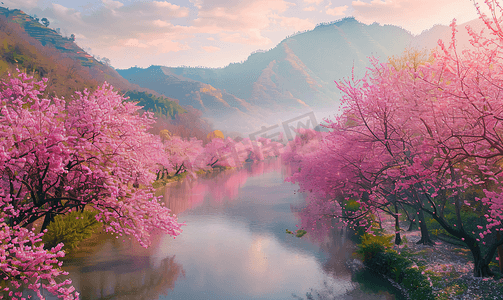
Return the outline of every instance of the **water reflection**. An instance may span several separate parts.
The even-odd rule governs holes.
[[[153,255],[152,248],[144,249],[135,242],[130,240],[120,241],[107,234],[100,234],[85,242],[82,248],[68,261],[64,265],[64,269],[69,272],[74,285],[81,294],[81,299],[158,299],[161,295],[166,295],[172,290],[178,278],[184,276],[184,270],[177,260],[175,255],[167,256],[161,258]],[[159,245],[159,239],[153,242],[153,248]]]
[[[293,193],[299,186],[284,182],[285,170],[278,159],[246,166],[240,170],[211,174],[204,178],[175,183],[161,189],[165,202],[185,225],[182,234],[175,239],[162,235],[157,235],[151,248],[144,249],[129,241],[123,242],[107,238],[97,242],[82,253],[82,257],[64,265],[84,299],[290,299],[306,297],[306,293],[319,291],[333,299],[358,299],[354,295],[359,293],[344,263],[350,256],[352,244],[345,240],[342,227],[335,227],[327,238],[312,243],[308,238],[299,239],[285,233],[285,229],[294,229],[300,220],[292,211],[292,207],[302,207],[305,196]],[[367,299],[382,299],[375,295]]]
[[[202,175],[195,180],[187,179],[181,182],[173,182],[158,190],[158,195],[163,195],[163,199],[166,205],[177,215],[188,209],[194,208],[200,205],[207,199],[215,205],[224,201],[231,201],[237,198],[240,189],[247,181],[251,177],[258,176],[275,171],[281,170],[282,166],[280,160],[273,160],[267,162],[249,163],[245,164],[244,167],[238,170],[227,170],[220,172],[215,172]]]

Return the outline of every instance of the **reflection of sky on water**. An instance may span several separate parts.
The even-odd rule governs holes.
[[[157,255],[161,257],[171,253],[177,253],[176,258],[183,266],[186,273],[185,278],[178,280],[173,291],[169,293],[167,299],[284,299],[290,297],[292,293],[304,294],[311,288],[319,286],[327,277],[322,270],[317,258],[310,252],[285,243],[269,232],[260,233],[251,231],[249,225],[242,218],[214,217],[201,219],[199,215],[192,215],[183,219],[194,226],[186,226],[187,236],[178,238],[174,242],[168,238],[158,249]],[[343,293],[348,289],[352,289],[352,286],[347,277],[339,280],[337,286],[339,293]]]
[[[164,190],[164,202],[178,215],[180,222],[186,222],[181,235],[175,239],[161,235],[155,236],[151,248],[143,249],[131,241],[122,242],[114,239],[106,238],[83,254],[82,258],[65,265],[75,283],[76,288],[82,292],[82,299],[184,299],[295,299],[292,295],[304,296],[311,290],[328,290],[331,295],[342,295],[355,287],[343,262],[350,256],[350,244],[344,243],[339,231],[334,230],[332,236],[320,243],[311,243],[307,237],[300,239],[286,233],[286,229],[294,230],[299,220],[292,211],[292,207],[303,206],[304,197],[294,193],[298,186],[283,181],[282,167],[278,159],[266,162],[248,165],[238,171],[228,171],[193,180],[172,184]],[[341,299],[357,299],[344,295]]]
[[[292,298],[292,294],[302,295],[326,281],[331,282],[338,295],[354,288],[347,272],[339,275],[339,279],[329,278],[322,269],[321,263],[327,260],[327,255],[318,246],[285,233],[286,229],[294,230],[298,220],[292,215],[291,204],[301,205],[304,197],[294,193],[298,186],[284,182],[279,161],[271,161],[260,164],[250,165],[238,171],[213,178],[209,180],[199,180],[198,185],[212,185],[206,189],[201,187],[194,189],[195,193],[205,190],[206,194],[199,194],[200,199],[192,209],[186,209],[178,213],[179,220],[187,222],[182,235],[173,240],[167,236],[157,249],[156,256],[163,257],[176,252],[177,261],[183,265],[186,276],[176,282],[174,290],[168,294],[167,299],[279,299]],[[171,189],[169,199],[192,199],[191,191],[181,188],[178,195]],[[181,207],[171,200],[169,204]],[[216,192],[220,188],[228,190]]]

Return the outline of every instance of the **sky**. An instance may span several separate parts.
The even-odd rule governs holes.
[[[137,66],[144,68],[154,65],[174,67],[182,66],[218,68],[246,60],[252,52],[272,49],[288,36],[295,33],[314,29],[317,24],[336,21],[351,16],[366,24],[379,23],[399,26],[416,35],[436,24],[448,25],[455,18],[459,24],[479,18],[472,0],[268,0],[171,0],[167,1],[133,0],[90,0],[86,1],[72,0],[2,0],[4,7],[20,9],[30,15],[49,19],[51,29],[59,28],[64,37],[75,33],[77,45],[96,57],[109,59],[112,66],[118,70]]]

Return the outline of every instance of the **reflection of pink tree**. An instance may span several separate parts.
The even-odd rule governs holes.
[[[239,190],[246,182],[249,177],[248,173],[245,169],[241,169],[231,173],[224,177],[220,177],[214,178],[214,184],[210,184],[209,190],[212,195],[213,199],[220,203],[224,199],[230,200],[235,199],[239,192]]]
[[[272,161],[258,162],[248,166],[250,168],[243,168],[230,172],[212,173],[208,174],[204,177],[191,180],[186,180],[168,185],[163,189],[164,197],[164,203],[177,215],[184,211],[201,205],[209,194],[215,203],[220,203],[225,199],[231,201],[235,199],[239,193],[240,188],[245,185],[248,178],[252,176],[258,176],[266,173],[280,170],[282,166],[280,160],[270,160]]]
[[[157,264],[152,264],[152,258],[148,256],[141,256],[136,254],[128,257],[120,258],[113,257],[105,261],[100,261],[93,265],[86,265],[83,269],[87,272],[80,272],[75,279],[82,293],[82,299],[94,299],[98,297],[102,299],[158,299],[162,296],[166,296],[174,289],[176,281],[182,276],[185,276],[183,266],[177,262],[174,256],[164,258]],[[104,286],[109,288],[103,289]]]
[[[202,181],[198,180],[186,180],[174,184],[168,185],[163,188],[163,200],[167,207],[168,207],[177,215],[188,209],[196,207],[202,204],[205,198],[208,193],[209,187],[207,184]]]

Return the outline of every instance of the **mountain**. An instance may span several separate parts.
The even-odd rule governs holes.
[[[401,28],[391,25],[363,24],[352,18],[345,18],[338,21],[318,25],[315,29],[288,37],[271,50],[252,53],[245,62],[231,64],[224,68],[195,68],[152,66],[148,68],[133,68],[122,70],[113,70],[106,62],[98,61],[75,44],[73,37],[63,37],[56,31],[45,26],[19,10],[0,9],[0,77],[18,67],[23,71],[42,77],[49,77],[49,92],[60,96],[69,97],[76,90],[95,87],[106,81],[123,93],[130,91],[145,92],[141,96],[143,106],[158,113],[169,112],[176,115],[187,114],[182,122],[178,122],[176,130],[181,131],[192,123],[198,123],[200,136],[210,128],[208,121],[217,129],[247,133],[282,123],[303,114],[315,111],[317,124],[324,118],[337,114],[341,95],[334,82],[353,76],[361,77],[370,65],[368,57],[375,56],[383,63],[391,56],[399,56],[405,48],[418,47],[434,48],[439,38],[449,43],[452,30],[447,26],[437,25],[416,37]],[[468,37],[463,24],[458,26],[459,45],[468,44]],[[478,30],[484,27],[482,22],[477,20],[467,23]],[[171,122],[173,115],[167,115],[163,127]],[[169,101],[182,105],[183,109],[175,108]]]
[[[350,17],[334,22],[317,25],[315,29],[286,38],[270,51],[259,51],[250,55],[247,60],[241,63],[234,63],[222,68],[196,68],[152,66],[146,69],[134,68],[116,71],[129,81],[178,99],[182,105],[190,105],[202,111],[204,116],[209,118],[222,129],[249,132],[257,130],[262,126],[280,123],[301,114],[316,111],[317,120],[336,114],[341,96],[334,82],[351,77],[353,72],[355,78],[363,76],[370,65],[369,56],[378,57],[381,62],[386,62],[388,57],[401,55],[406,48],[435,48],[439,39],[443,39],[448,46],[451,36],[451,27],[438,25],[416,37],[398,26],[373,24],[366,25]],[[468,45],[469,38],[463,26],[469,25],[478,31],[485,26],[479,19],[458,26],[458,42],[459,46]],[[227,122],[221,122],[225,119],[234,120]]]
[[[367,56],[376,55],[384,58],[399,54],[413,41],[413,36],[404,30],[395,26],[365,25],[352,18],[346,18],[336,22],[317,26],[314,30],[295,35],[284,40],[271,50],[251,54],[245,62],[233,64],[221,69],[203,68],[174,68],[158,66],[152,66],[146,69],[132,68],[125,70],[116,70],[128,81],[178,99],[182,105],[190,105],[203,111],[203,115],[209,118],[223,129],[250,132],[268,124],[314,110],[323,110],[335,113],[340,95],[334,81],[350,75],[353,68],[356,74],[362,75],[369,64]],[[239,122],[218,122],[230,118]]]
[[[258,114],[261,109],[221,89],[217,89],[211,85],[175,74],[168,68],[159,66],[152,66],[146,69],[138,68],[132,68],[125,70],[119,70],[119,74],[134,84],[157,91],[157,92],[179,100],[182,105],[192,107],[202,112],[205,117],[210,119],[215,128],[231,129],[225,124],[232,123],[233,118],[237,119],[240,129],[246,128],[253,131],[254,125],[258,120],[252,116]]]

